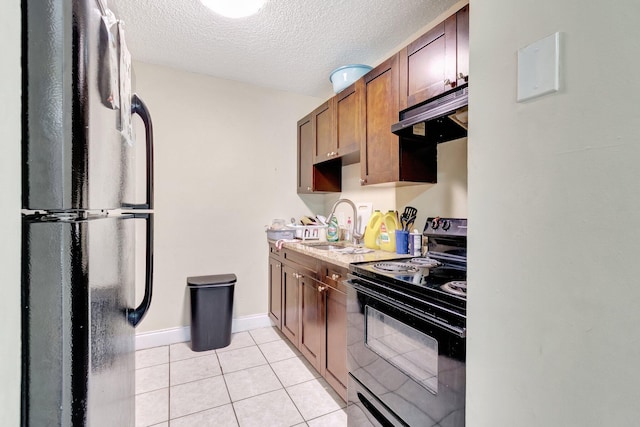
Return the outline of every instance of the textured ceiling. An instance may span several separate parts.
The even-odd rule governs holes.
[[[109,0],[109,5],[125,23],[128,46],[135,59],[209,75],[319,97],[326,97],[332,93],[331,85],[328,79],[330,72],[337,67],[353,63],[375,65],[390,51],[456,3],[456,0],[269,0],[259,13],[250,17],[236,20],[216,15],[196,0]]]

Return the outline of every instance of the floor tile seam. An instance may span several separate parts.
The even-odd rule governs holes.
[[[316,420],[316,419],[324,417],[335,413],[342,412],[346,412],[346,408],[341,408],[334,411],[329,412],[325,414],[321,415],[311,418],[305,420],[305,423],[307,423],[310,421]]]
[[[240,422],[238,418],[237,412],[235,407],[234,402],[231,398],[230,391],[229,393],[229,388],[226,377],[225,377],[224,373],[222,374],[224,385],[225,383],[225,388],[229,397],[231,406],[236,420],[237,425],[240,426]],[[221,370],[222,372],[222,368],[221,366]]]
[[[255,338],[251,333],[251,331],[248,331],[251,337],[258,345],[270,342],[279,341],[277,340],[282,340],[282,337],[278,336],[274,339],[266,341],[265,341],[258,343],[257,342]]]
[[[240,399],[231,402],[234,403],[240,402],[242,401],[260,396],[270,393],[272,393],[281,390],[285,390],[286,392],[286,388],[271,366],[269,365],[268,365],[281,387],[277,389],[259,393],[255,395]],[[228,391],[228,386],[226,380],[226,376],[225,378],[225,385],[227,385],[227,389]],[[239,371],[235,371],[238,372],[243,371],[241,370]],[[300,414],[303,419],[302,414]],[[259,366],[263,366],[265,365],[261,365]],[[246,369],[250,369],[252,368],[248,368]],[[289,397],[291,400],[290,396]],[[294,405],[295,407],[295,402]]]
[[[238,372],[249,369],[261,366],[267,365],[269,364],[268,361],[265,361],[265,363],[260,363],[262,364],[246,367],[241,369],[237,369],[232,371],[229,371],[225,372],[223,368],[221,366],[221,370],[223,375]]]
[[[158,363],[150,365],[147,365],[139,367],[136,366],[135,370],[138,371],[138,370],[150,368],[159,366],[163,365],[168,364],[171,362],[169,361],[166,362]]]
[[[324,388],[325,388],[322,382],[323,378],[321,376],[320,378],[316,378],[298,383],[299,384],[292,385],[288,387],[285,387],[285,390],[289,396],[291,400],[295,403],[294,399],[291,396],[288,389],[294,387],[299,386],[303,384],[313,382],[317,382]],[[338,410],[329,412],[325,414],[322,414],[313,418],[306,419],[302,413],[298,408],[298,410],[302,416],[305,422],[309,421],[313,419],[321,417],[340,410],[346,409],[346,403],[342,406],[341,402]],[[331,390],[333,390],[328,383],[327,384]],[[325,382],[326,383],[326,379]]]
[[[156,391],[161,390],[165,388],[170,388],[170,386],[163,386],[165,387],[160,387],[148,390],[138,392],[138,391],[135,392],[135,396],[136,396]]]
[[[226,347],[224,347],[220,349],[215,349],[215,353],[217,354],[235,350],[249,347],[253,345],[258,345],[249,332],[247,331],[248,334],[253,344],[248,345],[244,345],[240,347],[230,349],[226,349]]]
[[[302,412],[289,392],[289,391],[286,386],[285,389],[284,387],[285,392],[289,398],[300,415],[304,423],[306,424],[307,421],[305,417],[302,413]],[[304,382],[300,383],[298,384],[303,384]],[[309,381],[304,381],[307,382]]]
[[[199,410],[185,414],[172,418],[170,417],[167,421],[171,422],[172,421],[181,418],[189,416],[221,407],[227,405],[231,405],[234,403],[230,401],[223,403],[212,406]],[[235,415],[235,410],[234,413]],[[237,417],[236,420],[237,422]]]
[[[283,388],[266,392],[260,393],[256,395],[249,397],[245,398],[232,402],[234,409],[235,414],[235,404],[254,398],[265,395],[271,393],[277,392],[281,390],[285,391],[286,396],[287,396],[300,416],[303,421],[301,422],[306,423],[306,421],[304,417],[295,403],[289,394],[287,393],[284,387]],[[236,419],[239,425],[241,425],[239,421],[236,413]],[[298,425],[302,423],[298,423],[290,425],[293,426]],[[269,426],[264,426],[267,427]]]
[[[171,379],[169,379],[170,384],[169,388],[187,384],[203,380],[217,377],[223,375],[221,371],[220,373],[214,375],[210,375],[187,381],[179,383],[173,384],[171,384]]]
[[[285,388],[281,381],[280,380],[274,372],[274,374],[277,380],[281,387],[277,389],[263,392],[247,397],[241,399],[233,400],[232,399],[232,403],[240,402],[249,399],[259,396],[274,392],[280,390],[284,390]],[[227,387],[227,392],[228,390],[228,386],[226,376],[225,379],[225,384]],[[235,372],[239,372],[241,371],[237,371]],[[230,397],[230,392],[229,395]]]
[[[189,361],[195,359],[200,359],[212,356],[217,354],[215,352],[210,354],[205,354],[197,355],[190,357],[182,359],[170,361],[169,363],[175,363]]]

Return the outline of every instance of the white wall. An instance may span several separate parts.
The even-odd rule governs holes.
[[[0,40],[0,50],[3,56],[0,64],[0,132],[2,139],[0,146],[0,233],[2,240],[0,247],[0,281],[2,288],[0,303],[0,311],[3,320],[0,329],[0,419],[0,426],[19,426],[20,404],[20,242],[20,139],[20,102],[21,84],[20,69],[20,3],[14,1],[3,4],[0,16],[0,26],[2,33]]]
[[[308,206],[296,194],[296,121],[320,104],[322,100],[142,63],[136,63],[137,91],[150,109],[154,125],[156,182],[155,287],[150,311],[138,328],[138,332],[160,330],[189,324],[189,296],[185,288],[187,276],[235,273],[238,279],[235,289],[234,317],[267,313],[268,248],[264,228],[275,218],[288,218],[322,210],[322,201],[307,200]]]
[[[640,184],[638,162],[640,158],[640,82],[637,77],[640,66],[640,35],[637,24],[640,6],[636,0],[610,1],[499,0],[471,2],[471,73],[469,155],[469,208],[468,393],[468,427],[582,426],[638,426],[640,394],[640,341],[637,326],[640,320],[639,256],[640,252]],[[516,49],[558,31],[563,32],[563,91],[525,103],[516,103]]]

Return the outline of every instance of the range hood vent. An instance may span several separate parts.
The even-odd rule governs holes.
[[[399,122],[391,126],[391,131],[402,138],[428,142],[441,143],[461,138],[467,136],[468,88],[468,84],[464,84],[434,99],[401,112]]]

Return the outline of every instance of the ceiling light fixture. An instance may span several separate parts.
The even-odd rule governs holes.
[[[258,12],[266,2],[266,0],[200,0],[202,3],[216,13],[223,16],[231,18],[240,18],[252,15]]]

